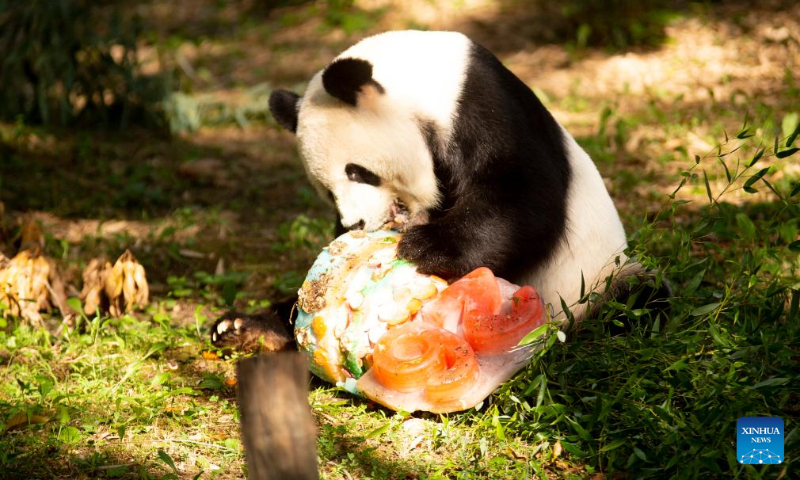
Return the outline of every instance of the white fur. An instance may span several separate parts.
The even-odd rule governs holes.
[[[451,32],[422,32],[406,31],[386,33],[365,39],[336,58],[357,58],[369,61],[373,66],[373,78],[385,89],[382,95],[368,85],[359,96],[357,107],[351,107],[327,94],[322,86],[322,71],[312,79],[300,104],[297,134],[300,152],[309,177],[316,180],[317,189],[327,189],[333,192],[344,226],[350,226],[364,220],[366,229],[377,230],[389,217],[393,200],[398,197],[409,208],[412,219],[438,204],[440,194],[433,170],[433,161],[419,128],[419,120],[432,121],[442,141],[449,139],[468,57],[470,42],[464,35]],[[347,163],[353,163],[366,167],[381,178],[382,182],[378,188],[349,181],[344,170]]]
[[[618,269],[615,260],[618,256],[620,266],[625,265],[626,257],[623,252],[627,245],[624,229],[616,209],[597,168],[589,156],[562,126],[567,155],[572,171],[572,176],[567,196],[567,220],[565,241],[560,244],[550,262],[530,274],[523,283],[532,285],[537,289],[545,302],[553,305],[556,318],[561,315],[561,297],[577,319],[583,317],[587,304],[579,305],[581,277],[583,273],[586,291],[603,291],[605,278]]]

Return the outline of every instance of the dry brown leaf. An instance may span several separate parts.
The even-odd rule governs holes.
[[[5,424],[5,431],[10,431],[19,429],[32,424],[43,424],[48,422],[51,418],[40,415],[31,415],[29,420],[27,412],[19,412],[11,417]]]
[[[149,302],[149,288],[144,267],[140,265],[130,250],[126,250],[117,260],[113,266],[107,261],[100,259],[93,259],[87,266],[82,275],[84,283],[80,298],[84,301],[84,311],[88,316],[98,312],[107,312],[114,317],[118,317],[135,309],[145,307]]]
[[[206,254],[193,250],[184,248],[179,250],[178,253],[182,256],[187,258],[198,259],[204,259],[208,257]]]
[[[569,470],[570,468],[570,466],[565,462],[561,460],[556,460],[555,462],[555,466],[560,470]]]
[[[83,302],[84,311],[87,316],[91,316],[98,312],[107,311],[108,308],[107,299],[104,295],[104,290],[106,271],[111,269],[110,263],[102,259],[92,259],[82,273],[83,283],[83,288],[80,294],[80,298]],[[106,304],[102,305],[103,300],[106,300]]]
[[[561,455],[562,451],[562,446],[559,438],[553,448],[553,458],[557,458]]]
[[[45,244],[45,239],[39,223],[31,217],[27,217],[22,221],[21,228],[21,237],[20,250],[35,250],[36,248],[43,249]]]
[[[110,299],[115,299],[121,296],[122,292],[123,276],[123,271],[122,262],[118,259],[115,263],[106,273],[104,285],[104,289],[106,296]]]
[[[65,287],[54,262],[49,259],[41,252],[41,248],[37,246],[32,249],[20,251],[12,260],[0,259],[0,300],[7,305],[6,315],[18,316],[28,320],[33,326],[42,326],[41,311],[57,308],[61,311],[62,315],[67,315],[71,312],[66,304]]]
[[[507,446],[506,449],[509,454],[509,457],[514,459],[523,460],[527,460],[527,456],[524,454],[517,451],[510,446]]]

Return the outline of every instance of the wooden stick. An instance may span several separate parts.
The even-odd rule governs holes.
[[[237,365],[238,393],[242,434],[248,468],[248,478],[252,480],[281,480],[285,479],[318,480],[316,441],[316,428],[308,402],[309,369],[306,357],[298,352],[278,352],[268,356],[261,356],[240,360]]]

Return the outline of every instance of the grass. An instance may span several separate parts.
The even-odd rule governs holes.
[[[596,160],[626,224],[632,252],[644,263],[661,269],[675,291],[667,316],[613,302],[563,343],[551,336],[541,356],[476,410],[443,416],[393,413],[320,382],[312,381],[309,400],[319,427],[319,462],[322,478],[792,478],[800,455],[800,365],[799,153],[790,154],[800,106],[796,83],[798,25],[783,15],[790,40],[762,27],[774,13],[706,6],[700,19],[687,18],[665,28],[662,48],[613,56],[570,43],[555,59],[525,56],[531,49],[507,52],[503,59],[531,85],[538,86],[548,107]],[[317,4],[290,5],[241,23],[244,27],[194,31],[204,22],[191,22],[164,39],[163,52],[179,51],[184,34],[196,50],[186,50],[199,78],[180,78],[196,101],[199,123],[169,139],[146,131],[82,132],[0,123],[0,199],[12,217],[28,211],[46,227],[48,256],[59,261],[66,277],[77,287],[81,268],[94,256],[132,249],[147,270],[154,300],[146,311],[117,319],[85,318],[86,331],[56,336],[9,317],[0,328],[0,478],[241,478],[247,473],[239,436],[232,362],[207,354],[206,329],[214,318],[231,306],[252,312],[290,295],[332,230],[332,216],[306,184],[290,136],[261,121],[258,101],[251,111],[239,110],[242,98],[263,92],[229,85],[290,85],[305,78],[375,22],[410,21],[394,8],[371,15],[356,2],[341,2],[330,7],[337,16],[321,20],[308,14]],[[742,466],[735,462],[735,422],[740,416],[779,415],[786,423],[786,462],[781,466]],[[611,86],[601,90],[604,69],[639,61],[653,74],[668,72],[669,83],[637,87],[641,70],[615,72]],[[206,158],[221,161],[213,173],[190,168]],[[781,59],[779,65],[765,74],[762,56]],[[0,237],[0,247],[11,254],[13,239]],[[717,72],[719,58],[736,68]],[[701,74],[686,80],[686,64]],[[254,71],[272,72],[269,78],[254,78]],[[229,49],[239,55],[219,63]],[[328,35],[315,43],[302,39]],[[435,20],[422,26],[441,28]]]

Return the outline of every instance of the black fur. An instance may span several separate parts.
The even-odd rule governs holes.
[[[446,276],[461,276],[480,266],[487,266],[498,276],[514,281],[547,261],[564,237],[566,226],[566,197],[571,175],[561,128],[529,88],[501,64],[497,58],[481,46],[474,43],[456,115],[453,134],[447,145],[442,145],[433,122],[421,120],[420,125],[434,160],[434,168],[442,195],[442,204],[429,212],[429,223],[409,228],[400,243],[399,252],[401,256],[416,263],[422,272]]]
[[[295,93],[281,89],[272,92],[270,96],[269,103],[270,112],[279,124],[292,132],[296,132],[298,121],[298,104],[300,97]]]
[[[210,331],[211,342],[216,347],[222,349],[226,355],[231,351],[252,352],[269,352],[296,349],[296,344],[292,334],[291,317],[296,301],[296,297],[288,300],[274,303],[270,310],[252,314],[230,311],[215,321]],[[219,326],[224,323],[226,327],[222,333],[218,331]]]
[[[344,58],[332,62],[324,71],[322,77],[322,82],[325,89],[330,95],[343,101],[353,106],[357,104],[357,95],[365,85],[373,85],[382,94],[384,90],[383,87],[372,78],[372,64],[365,60],[352,58]]]
[[[334,237],[337,238],[343,234],[348,232],[349,230],[350,229],[344,227],[341,220],[341,215],[339,215],[338,210],[336,215],[337,219],[334,226]]]
[[[348,163],[345,168],[345,172],[349,180],[355,182],[362,183],[377,187],[382,183],[380,177],[371,171],[364,167],[356,164]]]

